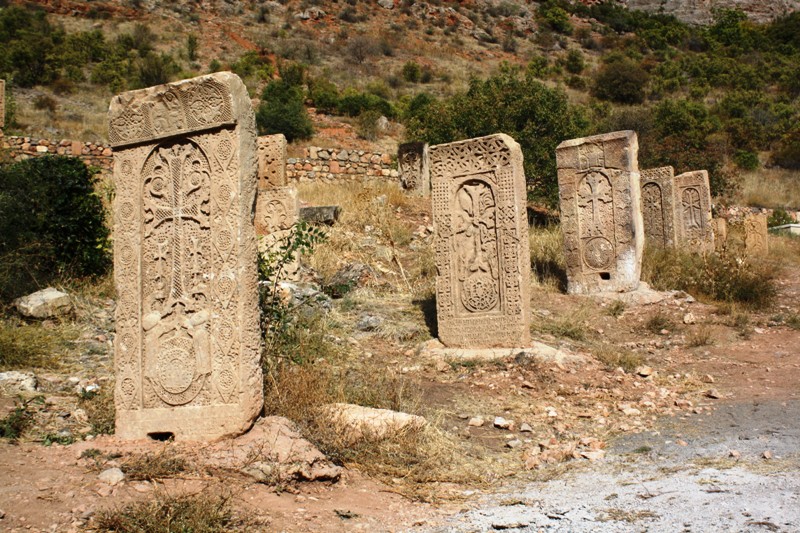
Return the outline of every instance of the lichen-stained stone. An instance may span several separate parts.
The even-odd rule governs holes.
[[[562,231],[564,236],[569,294],[584,294],[635,290],[639,285],[644,237],[640,193],[640,178],[638,166],[638,141],[635,131],[621,131],[601,135],[565,141],[558,146],[556,151],[557,159]]]
[[[676,244],[684,250],[698,252],[713,252],[715,248],[711,206],[711,199],[708,172],[704,170],[682,173],[674,178]]]
[[[446,347],[481,348],[526,346],[530,341],[529,323],[530,319],[529,298],[530,260],[526,211],[526,190],[522,155],[519,145],[508,135],[497,134],[484,137],[430,147],[430,155],[435,255],[437,269],[436,292],[438,332],[441,341]]]
[[[263,190],[272,188],[285,187],[287,184],[286,165],[287,155],[287,142],[284,134],[278,134],[258,137],[258,189]]]
[[[749,257],[766,256],[768,251],[768,230],[767,215],[760,213],[745,215],[744,222],[744,229],[745,249],[746,253]]]
[[[426,143],[418,142],[401,144],[398,149],[398,169],[402,187],[407,190],[417,192],[425,196],[430,194],[429,148]]]
[[[117,292],[115,355],[116,385],[116,432],[122,439],[174,436],[178,439],[203,440],[239,434],[249,429],[263,405],[257,278],[257,250],[253,216],[257,183],[256,126],[247,90],[237,75],[223,72],[114,96],[109,109],[109,136],[114,148],[115,215],[114,226],[114,263]]]
[[[674,169],[670,166],[641,170],[641,195],[643,222],[646,241],[651,244],[661,247],[672,247],[675,243],[676,239],[674,223]]]

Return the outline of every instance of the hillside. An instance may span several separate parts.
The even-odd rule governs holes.
[[[651,13],[663,13],[673,15],[682,21],[694,24],[709,24],[713,22],[713,10],[718,9],[740,9],[746,13],[751,20],[764,23],[800,9],[800,2],[795,0],[648,0],[621,0],[621,3],[632,9],[639,9]]]

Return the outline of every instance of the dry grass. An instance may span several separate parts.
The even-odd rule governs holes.
[[[691,347],[699,347],[713,345],[715,341],[711,329],[707,326],[703,325],[692,330],[687,337],[687,344]]]
[[[559,316],[547,317],[540,321],[536,321],[531,325],[541,332],[550,334],[560,338],[567,338],[576,341],[582,341],[586,339],[589,327],[588,322],[590,315],[589,308],[585,307],[581,307],[568,314],[564,314]]]
[[[252,524],[241,518],[236,517],[231,506],[232,496],[206,493],[171,495],[159,490],[153,497],[143,501],[132,503],[120,508],[104,510],[97,513],[91,524],[93,530],[123,533],[217,533],[223,531],[252,531]]]
[[[742,198],[745,205],[773,208],[800,209],[800,177],[796,171],[775,168],[773,169],[760,169],[756,171],[743,173],[743,183]]]
[[[115,428],[114,381],[111,381],[103,385],[97,394],[85,394],[79,398],[79,407],[85,410],[91,429],[91,433],[95,435],[102,434],[114,434]]]
[[[40,324],[28,324],[15,319],[0,319],[0,370],[4,370],[24,368],[39,368],[53,370],[61,368],[64,360],[75,348],[73,343],[80,335],[77,327],[67,322],[57,322],[46,328]]]
[[[74,91],[68,95],[56,96],[50,88],[38,87],[34,89],[14,89],[16,101],[16,121],[26,136],[39,137],[54,140],[65,138],[77,140],[107,142],[107,112],[110,95],[105,88],[86,83],[75,87]],[[40,97],[54,98],[59,104],[53,113],[45,109],[37,109],[33,102]],[[59,131],[56,135],[51,129],[56,123]],[[15,131],[6,131],[7,135],[15,134]]]
[[[643,356],[629,350],[610,344],[599,344],[592,347],[591,352],[593,356],[610,370],[621,368],[629,373],[635,371],[635,369],[643,364],[644,360]]]
[[[533,273],[532,282],[543,289],[554,292],[565,292],[567,280],[566,275],[566,266],[564,256],[563,236],[559,225],[554,224],[544,227],[530,227],[529,232],[529,240],[531,259],[531,265]]]
[[[122,469],[130,480],[143,480],[150,481],[167,478],[172,478],[192,469],[188,461],[179,455],[169,447],[166,447],[157,453],[153,453],[135,454],[128,458],[122,465]]]

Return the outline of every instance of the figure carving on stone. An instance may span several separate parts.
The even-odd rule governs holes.
[[[418,192],[424,195],[430,194],[429,150],[427,143],[414,142],[410,143],[401,144],[398,149],[398,168],[402,187],[407,190]]]

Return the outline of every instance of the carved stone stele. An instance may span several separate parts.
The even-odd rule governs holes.
[[[746,254],[751,257],[767,255],[768,249],[768,230],[767,215],[759,213],[757,214],[749,214],[744,219],[744,234]]]
[[[401,184],[404,189],[420,193],[426,196],[430,194],[430,186],[429,149],[427,143],[417,142],[401,144],[398,149],[398,169],[400,176]]]
[[[0,128],[3,128],[5,125],[4,121],[5,119],[5,80],[0,79]]]
[[[640,178],[638,166],[638,141],[635,131],[622,131],[566,141],[556,148],[562,231],[564,236],[569,293],[578,294],[635,290],[639,285],[644,237],[640,195]]]
[[[682,173],[674,178],[675,194],[676,232],[678,246],[688,251],[701,252],[713,252],[715,248],[714,241],[714,233],[712,223],[711,199],[708,172],[704,170]]]
[[[469,348],[509,347],[524,346],[530,342],[529,323],[530,319],[529,296],[530,261],[526,208],[526,190],[522,155],[519,145],[508,135],[497,134],[489,136],[430,147],[430,155],[435,255],[437,269],[436,296],[439,339],[448,347]]]
[[[277,134],[258,137],[258,189],[262,190],[279,187],[285,187],[287,183],[286,170],[287,140],[283,134]]]
[[[115,216],[114,225],[114,264],[117,293],[115,353],[116,389],[116,434],[125,439],[171,434],[178,439],[199,440],[238,434],[248,430],[263,405],[256,257],[257,251],[253,217],[257,182],[256,133],[254,116],[245,86],[238,77],[225,71],[215,74],[116,95],[111,102],[109,112],[109,135],[114,147]]]
[[[259,251],[263,253],[278,252],[288,237],[292,226],[299,221],[299,203],[297,190],[291,186],[258,191],[256,206],[256,215],[255,219],[256,231],[259,241]],[[280,279],[294,281],[298,280],[300,264],[298,256],[291,263],[284,266],[284,271],[280,273]]]
[[[672,247],[676,241],[674,222],[674,169],[670,166],[641,170],[641,195],[643,222],[646,241],[659,247]]]
[[[712,224],[715,240],[715,249],[720,250],[727,244],[728,232],[728,228],[727,219],[719,217],[712,218]]]

